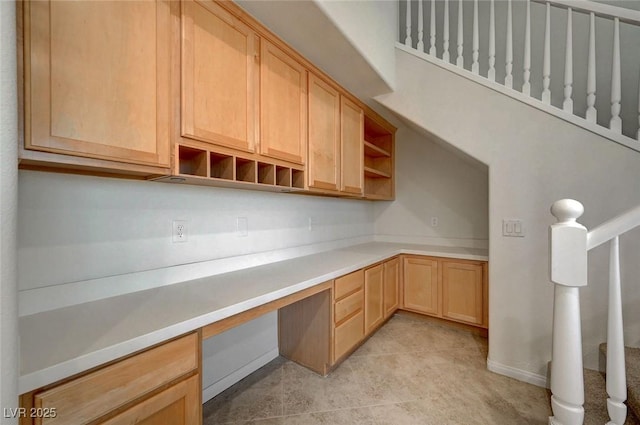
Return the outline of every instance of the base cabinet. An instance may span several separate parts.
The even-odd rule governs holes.
[[[350,274],[335,279],[333,295],[334,299],[333,305],[334,317],[332,323],[333,327],[332,364],[333,365],[355,348],[363,339],[365,334],[364,330],[365,328],[364,322],[365,318],[364,307],[364,287],[365,277],[364,270],[359,270]]]
[[[412,256],[405,256],[403,260],[404,283],[403,308],[412,311],[486,328],[488,324],[487,269],[487,263],[483,261],[462,260]]]
[[[200,423],[201,410],[198,405],[200,401],[200,382],[197,376],[193,376],[172,386],[116,416],[102,423],[106,425],[123,425],[128,424],[151,425],[191,425]]]
[[[381,324],[384,318],[384,267],[382,263],[365,270],[365,334],[370,334],[377,326]]]
[[[422,313],[439,316],[441,315],[440,298],[439,267],[438,261],[430,258],[412,257],[405,257],[403,261],[404,273],[404,283],[403,306],[407,309]]]
[[[201,396],[199,372],[200,340],[196,332],[186,336],[163,344],[60,384],[21,396],[21,405],[26,411],[47,412],[52,413],[45,418],[21,418],[21,424],[48,425],[108,424],[113,425],[141,423],[149,425],[156,424],[201,424]]]
[[[391,316],[399,307],[399,295],[400,273],[400,259],[397,257],[384,262],[384,277],[383,281],[384,286],[383,297],[384,317],[385,319]]]

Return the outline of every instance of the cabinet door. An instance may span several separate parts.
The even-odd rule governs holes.
[[[359,195],[363,193],[363,184],[364,174],[363,170],[364,152],[364,113],[362,109],[345,97],[341,97],[341,185],[340,187],[341,191]]]
[[[105,425],[131,425],[135,424],[142,425],[196,425],[202,422],[200,394],[200,384],[198,374],[173,385],[152,397],[137,404],[120,414],[106,421],[101,423]]]
[[[159,0],[150,2],[110,1],[83,2],[47,1],[25,2],[25,148],[30,149],[137,164],[169,166],[171,41],[171,15],[178,3]]]
[[[252,152],[255,148],[255,136],[258,96],[257,35],[243,23],[212,1],[203,2],[189,0],[182,2],[182,33],[181,37],[182,59],[181,88],[182,136]]]
[[[383,265],[381,264],[365,270],[365,334],[369,334],[373,329],[383,321],[384,317],[384,313],[383,298],[384,294],[383,279]]]
[[[404,261],[404,307],[411,310],[439,316],[441,315],[440,300],[440,294],[438,274],[438,262],[431,259],[406,257]]]
[[[333,364],[361,342],[364,337],[364,316],[362,311],[361,311],[340,325],[335,328],[334,341]]]
[[[385,318],[391,316],[399,306],[399,300],[400,262],[398,258],[395,258],[384,263],[384,309],[384,314]]]
[[[463,263],[451,262],[442,262],[443,313],[443,317],[449,318],[475,324],[483,324],[483,269],[482,264]]]
[[[307,141],[307,72],[305,68],[280,49],[266,40],[262,40],[261,45],[260,88],[260,124],[261,128],[260,153],[264,155],[301,164],[304,163]]]
[[[337,90],[313,74],[309,74],[309,116],[308,165],[307,163],[308,187],[313,188],[337,191],[339,187],[340,155],[340,97]]]

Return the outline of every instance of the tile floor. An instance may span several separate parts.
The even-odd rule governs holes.
[[[266,425],[277,424],[325,424],[330,425],[353,424],[427,425],[520,424],[547,424],[550,412],[549,395],[547,390],[490,372],[486,370],[487,340],[473,334],[416,317],[398,314],[392,318],[362,346],[327,377],[321,377],[281,356],[203,405],[204,425],[245,423]],[[597,420],[586,420],[586,424],[603,424],[602,415],[588,415],[591,408],[587,399],[587,416]]]
[[[515,424],[546,423],[550,411],[547,391],[486,371],[487,340],[467,332],[406,315],[396,315],[325,379],[286,359],[278,358],[203,405],[205,425],[232,423],[281,424],[485,424],[494,423]]]

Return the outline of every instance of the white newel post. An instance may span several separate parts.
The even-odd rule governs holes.
[[[553,416],[549,418],[549,425],[582,425],[584,417],[584,392],[579,288],[587,285],[587,229],[576,221],[584,211],[582,204],[575,200],[565,199],[554,202],[551,212],[559,222],[550,226],[550,280],[555,284],[551,373],[551,400]]]
[[[606,385],[608,397],[607,402],[607,408],[610,420],[607,425],[623,425],[627,415],[627,408],[624,403],[627,397],[627,390],[625,370],[625,359],[623,326],[622,303],[619,251],[619,237],[614,237],[610,243],[610,272],[608,318],[607,345],[606,372]]]

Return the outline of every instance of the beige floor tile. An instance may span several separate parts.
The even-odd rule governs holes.
[[[381,425],[428,425],[547,424],[551,414],[548,390],[490,372],[486,368],[487,340],[468,332],[405,315],[396,315],[326,378],[280,357],[204,405],[204,424],[238,423],[268,425],[364,424]],[[606,423],[606,412],[602,408],[605,399],[601,394],[593,399],[587,396],[585,407],[588,413],[585,425]],[[587,386],[600,375],[587,375]]]

